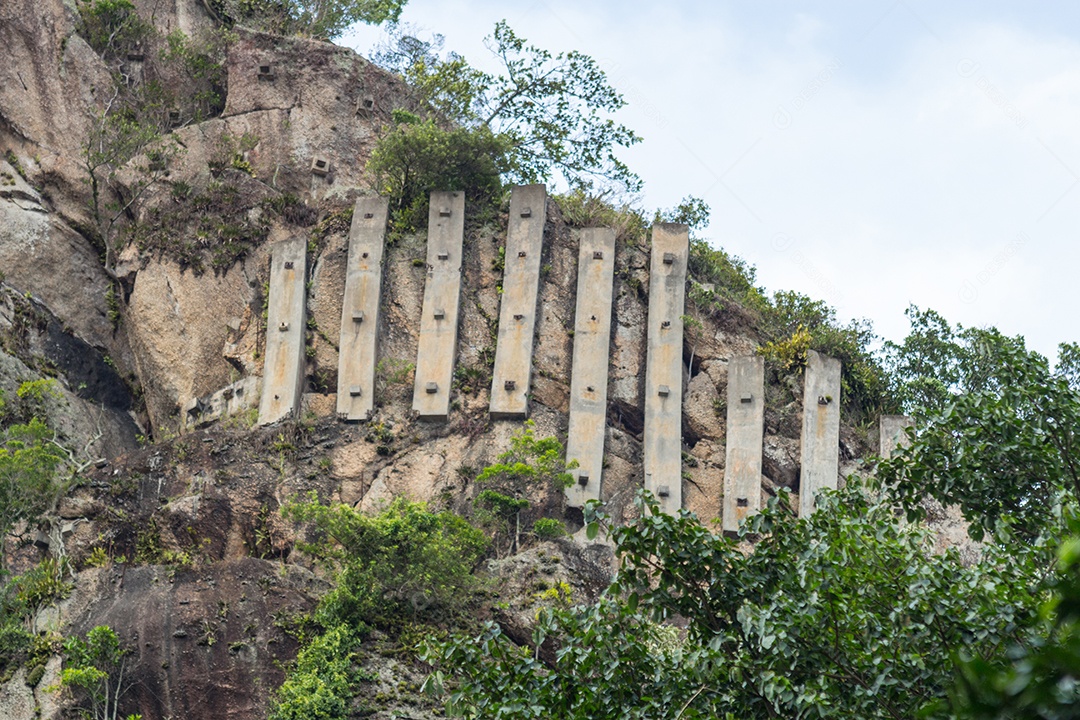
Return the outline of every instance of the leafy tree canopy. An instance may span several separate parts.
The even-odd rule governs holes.
[[[504,177],[515,182],[527,183],[559,178],[574,186],[601,179],[631,190],[640,189],[640,179],[616,156],[616,149],[636,144],[641,138],[609,116],[626,104],[623,98],[609,83],[598,63],[586,54],[571,50],[555,54],[527,43],[502,20],[485,43],[501,67],[499,72],[487,73],[469,65],[462,56],[452,53],[441,56],[442,36],[424,41],[404,28],[393,28],[389,45],[375,55],[376,61],[401,75],[418,90],[438,119],[475,131],[485,128],[506,143]]]
[[[210,4],[220,16],[232,22],[265,31],[285,35],[293,35],[329,40],[339,37],[356,23],[377,24],[397,21],[408,0],[211,0]]]
[[[1031,539],[1060,526],[1063,510],[1075,509],[1080,501],[1080,436],[1080,392],[1071,385],[1068,374],[1051,370],[1048,360],[1024,347],[1022,339],[1005,337],[995,330],[963,331],[964,341],[951,343],[934,313],[921,315],[934,321],[929,331],[924,324],[904,344],[924,343],[901,359],[910,379],[906,387],[919,388],[930,405],[924,412],[923,426],[914,445],[879,468],[879,477],[902,504],[912,520],[926,515],[922,499],[926,494],[945,504],[960,506],[976,538],[1002,527]]]
[[[783,493],[743,525],[737,537],[718,536],[687,512],[665,516],[646,494],[636,523],[609,529],[619,558],[619,576],[599,604],[542,615],[529,646],[517,647],[491,625],[482,635],[430,644],[426,657],[438,667],[427,686],[450,693],[448,709],[461,717],[568,718],[676,717],[681,718],[1071,718],[1080,704],[1078,623],[1080,619],[1080,488],[1073,469],[1073,431],[1080,419],[1080,402],[1065,356],[1054,371],[1043,357],[991,329],[969,334],[973,354],[962,363],[946,406],[928,410],[913,443],[882,466],[873,487],[852,476],[844,488],[823,494],[812,517],[796,519]],[[926,495],[962,508],[973,536],[984,540],[974,560],[939,548],[923,522]],[[590,533],[607,522],[594,506]],[[677,619],[682,631],[660,625]]]
[[[532,648],[518,648],[491,625],[482,634],[430,645],[426,658],[439,666],[428,687],[450,691],[450,711],[467,718],[772,718],[776,717],[877,718],[947,717],[943,704],[952,683],[953,655],[961,647],[979,658],[996,658],[1006,643],[1027,641],[1039,626],[1039,585],[1029,582],[1052,563],[1052,551],[1043,545],[989,548],[985,561],[966,567],[956,552],[935,553],[925,529],[897,522],[890,502],[874,501],[855,480],[842,490],[822,498],[818,513],[798,521],[781,497],[743,527],[739,539],[717,536],[690,514],[664,515],[647,495],[638,522],[610,530],[622,567],[615,583],[599,604],[542,615],[534,631]],[[677,617],[687,623],[683,633],[657,623]],[[758,540],[753,552],[746,553],[738,541]]]

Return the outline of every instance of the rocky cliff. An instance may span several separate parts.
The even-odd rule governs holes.
[[[386,249],[375,415],[367,424],[344,424],[334,416],[337,348],[351,206],[357,196],[373,193],[365,162],[392,109],[412,106],[403,82],[348,50],[324,43],[239,31],[227,46],[220,104],[210,113],[179,102],[166,108],[170,152],[160,168],[145,153],[117,170],[107,201],[126,205],[115,238],[103,237],[88,182],[87,147],[110,104],[118,68],[136,85],[157,77],[170,83],[169,66],[154,67],[164,45],[109,61],[79,35],[79,13],[59,0],[11,0],[0,9],[0,166],[0,387],[13,397],[21,382],[47,376],[58,380],[47,410],[84,481],[58,504],[55,531],[30,543],[10,543],[16,569],[50,554],[68,557],[76,570],[71,598],[38,618],[39,626],[77,632],[108,623],[135,649],[134,688],[124,708],[151,718],[259,718],[297,647],[288,620],[312,608],[325,583],[296,548],[297,531],[279,515],[281,504],[305,491],[374,511],[401,495],[468,514],[475,494],[474,475],[505,449],[521,422],[489,420],[487,411],[508,207],[494,214],[467,207],[462,307],[456,379],[449,422],[420,423],[410,409],[424,278],[425,234],[396,235]],[[235,381],[261,376],[270,245],[299,235],[309,246],[307,390],[298,420],[258,429],[249,410],[207,422],[197,402]],[[627,234],[617,240],[603,499],[616,520],[629,518],[641,476],[649,246]],[[685,350],[683,504],[705,520],[719,516],[723,496],[726,365],[729,358],[754,353],[761,340],[752,314],[731,303],[707,315]],[[539,435],[566,438],[577,264],[577,243],[557,201],[548,200],[531,410]],[[492,565],[510,601],[504,621],[528,623],[534,581],[569,583],[582,601],[597,595],[609,570],[602,552],[563,539]],[[765,492],[798,487],[800,389],[777,384],[769,389],[764,460]],[[57,679],[58,657],[32,678],[23,667],[0,690],[0,715],[13,718],[59,717],[63,698],[45,689]],[[213,26],[200,3],[138,2],[162,37],[177,29],[195,37]],[[388,710],[404,703],[418,670],[383,657],[381,685],[371,688]],[[867,450],[852,429],[843,430],[840,455],[846,469]],[[572,532],[581,528],[580,513],[563,516]]]

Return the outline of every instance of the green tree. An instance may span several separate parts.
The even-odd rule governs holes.
[[[502,187],[501,175],[509,169],[508,143],[506,138],[494,134],[486,127],[469,128],[465,127],[444,128],[431,119],[423,120],[411,113],[397,109],[390,131],[381,138],[372,153],[368,167],[375,179],[377,189],[394,200],[395,224],[403,228],[421,227],[426,223],[429,193],[432,189],[465,191],[470,201],[484,203],[497,196]]]
[[[530,45],[502,20],[485,43],[502,67],[499,73],[486,73],[475,69],[456,53],[440,58],[441,36],[427,42],[398,29],[393,35],[392,44],[377,54],[376,59],[400,74],[417,89],[436,117],[443,121],[474,130],[484,127],[505,144],[506,161],[496,162],[507,178],[515,182],[539,182],[556,176],[573,186],[599,179],[633,190],[640,189],[640,180],[616,155],[616,148],[628,147],[640,141],[637,135],[608,116],[625,105],[624,99],[609,83],[604,72],[592,58],[575,50],[556,54]]]
[[[477,511],[477,519],[493,533],[496,543],[513,552],[520,547],[521,535],[537,517],[552,514],[556,508],[561,508],[564,498],[563,491],[573,483],[573,477],[567,470],[577,467],[576,461],[566,464],[563,444],[554,437],[536,438],[534,421],[529,420],[524,423],[522,430],[511,437],[509,450],[497,456],[497,462],[484,468],[476,479],[477,488],[481,488],[474,502]],[[524,517],[522,513],[533,507],[535,511]]]
[[[964,648],[975,657],[994,658],[1009,642],[1026,642],[1038,624],[1038,576],[1052,563],[1053,551],[1044,544],[988,547],[983,561],[968,567],[955,551],[936,553],[925,529],[897,521],[892,503],[875,499],[854,479],[845,489],[820,497],[818,510],[810,519],[796,519],[782,496],[743,526],[739,538],[717,536],[690,514],[664,515],[647,495],[637,523],[612,529],[620,570],[615,583],[599,604],[540,617],[531,648],[517,648],[491,626],[482,635],[433,644],[427,657],[439,667],[429,687],[451,690],[449,709],[463,717],[601,719],[608,718],[886,718],[943,717],[957,649]],[[682,617],[686,632],[666,636],[656,623]],[[741,548],[750,540],[756,540],[752,553]]]
[[[54,432],[43,423],[35,418],[25,425],[16,425],[0,430],[0,538],[6,538],[20,521],[35,521],[53,507],[63,486],[58,477],[58,472],[65,458],[62,449],[53,442]],[[2,544],[0,544],[0,559],[3,558]]]
[[[368,516],[344,504],[324,505],[311,498],[305,501],[289,503],[283,511],[293,520],[313,523],[318,539],[304,545],[305,549],[337,570],[336,587],[321,601],[316,620],[329,629],[343,623],[355,628],[367,626],[393,627],[404,619],[416,617],[452,616],[467,604],[477,586],[472,571],[488,545],[482,534],[461,518],[449,512],[433,513],[423,504],[399,498],[378,515]]]
[[[972,656],[964,650],[960,651],[961,662],[956,685],[951,696],[951,707],[958,717],[973,720],[1065,720],[1080,716],[1080,570],[1080,524],[1074,520],[1069,525],[1073,535],[1059,548],[1057,572],[1044,584],[1053,590],[1053,597],[1040,608],[1041,617],[1047,627],[1046,633],[1028,645],[1017,644],[1010,648],[1005,663]]]
[[[347,625],[340,624],[318,635],[299,652],[296,662],[287,679],[278,690],[275,704],[269,720],[345,720],[351,716],[351,702],[358,683],[371,678],[357,668],[359,646],[363,635],[350,629]]]
[[[1027,352],[1022,337],[1009,338],[994,328],[965,328],[960,325],[953,326],[937,312],[912,305],[905,312],[912,327],[908,335],[900,344],[889,341],[884,344],[883,361],[894,385],[893,393],[906,412],[920,414],[942,410],[960,394],[991,390],[1001,386],[1001,378],[1008,375],[1009,352]],[[1076,365],[1073,345],[1061,344],[1062,371],[1067,374]]]
[[[209,5],[217,14],[220,20],[282,35],[295,35],[325,40],[331,40],[339,37],[355,24],[362,23],[377,25],[386,22],[396,22],[408,0],[210,0]]]
[[[116,632],[108,626],[97,626],[89,631],[85,637],[73,636],[64,643],[65,662],[60,679],[60,686],[71,690],[80,703],[83,716],[95,720],[116,720],[119,716],[119,707],[123,696],[130,689],[132,681],[129,672],[129,651],[123,647]],[[128,715],[129,719],[141,717]]]
[[[1075,509],[1080,499],[1080,436],[1080,393],[1070,385],[1069,378],[1052,371],[1046,358],[1024,348],[1022,342],[991,331],[980,331],[974,349],[963,345],[964,356],[958,362],[957,383],[973,389],[956,395],[941,383],[935,386],[947,390],[951,399],[939,409],[926,413],[916,441],[878,469],[879,479],[902,504],[912,520],[926,515],[922,499],[928,495],[946,505],[959,505],[976,539],[1003,526],[1026,538],[1035,538],[1060,525],[1063,510]]]

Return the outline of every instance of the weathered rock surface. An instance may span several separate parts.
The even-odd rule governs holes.
[[[222,274],[206,273],[199,275],[168,260],[150,263],[136,275],[126,314],[137,369],[142,380],[151,425],[160,429],[175,427],[179,421],[178,411],[196,397],[208,394],[238,379],[239,371],[225,355],[226,345],[240,335],[241,324],[251,315],[261,292],[261,277],[269,256],[260,248],[248,259]]]
[[[131,688],[120,707],[124,713],[140,713],[146,718],[265,718],[273,691],[284,678],[282,664],[296,655],[296,641],[281,628],[288,625],[288,618],[311,609],[322,585],[304,568],[251,558],[187,569],[174,569],[157,566],[127,568],[113,567],[83,572],[80,578],[80,591],[94,598],[73,621],[74,629],[83,632],[102,623],[114,628],[125,642],[135,649]]]

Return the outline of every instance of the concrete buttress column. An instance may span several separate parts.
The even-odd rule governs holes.
[[[726,448],[722,529],[729,532],[737,531],[741,520],[760,510],[764,409],[764,359],[760,356],[732,358],[728,365]]]
[[[645,423],[643,453],[644,457],[645,487],[656,496],[664,513],[674,514],[682,505],[681,468],[682,446],[681,424],[683,379],[683,321],[689,240],[687,225],[665,223],[652,226],[652,237],[648,319],[648,343],[645,388]]]
[[[339,362],[337,396],[337,412],[340,418],[353,421],[368,420],[374,407],[374,383],[385,235],[388,213],[388,199],[379,197],[359,198],[355,203],[350,233],[347,266],[339,341]]]
[[[464,212],[464,192],[432,192],[430,200],[427,252],[427,276],[425,284],[414,385],[413,408],[421,420],[444,420],[448,417],[457,341],[463,250]]]
[[[270,424],[293,414],[298,407],[302,392],[305,365],[306,309],[306,238],[297,238],[276,244],[272,251],[268,306],[263,387],[259,410],[259,424]]]
[[[531,385],[531,372],[544,228],[546,217],[546,189],[543,184],[514,187],[511,198],[496,352],[489,412],[493,418],[526,418],[528,414],[528,398]]]
[[[904,415],[883,415],[879,418],[880,456],[884,459],[889,459],[897,449],[909,445],[909,440],[906,434],[906,429],[915,425],[912,417]]]
[[[577,460],[579,467],[570,471],[576,482],[565,491],[569,507],[583,507],[588,500],[600,498],[607,411],[607,394],[613,287],[615,232],[608,228],[591,228],[575,232],[579,242],[578,272],[568,435],[566,449],[567,460]]]
[[[841,371],[840,361],[808,349],[804,382],[803,421],[801,440],[800,491],[800,517],[806,517],[814,511],[815,506],[814,495],[822,489],[837,489],[838,471]]]

